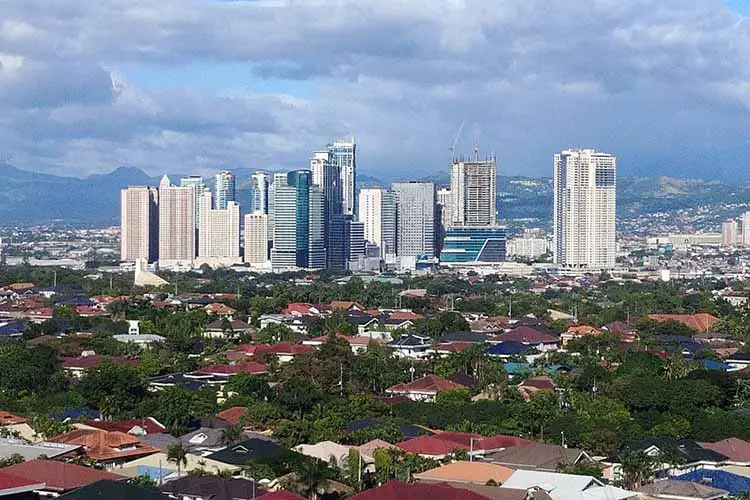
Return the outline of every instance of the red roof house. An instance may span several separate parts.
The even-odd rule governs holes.
[[[82,423],[81,426],[107,431],[112,431],[135,435],[157,434],[167,432],[167,428],[151,416],[147,418],[130,420],[116,421],[89,420]]]
[[[497,339],[502,342],[511,341],[519,342],[527,345],[538,346],[542,346],[543,348],[556,348],[560,341],[559,339],[528,326],[521,325],[505,333],[498,335]]]
[[[715,442],[700,442],[698,443],[702,448],[711,450],[721,454],[729,458],[731,462],[744,463],[750,463],[750,442],[734,437]]]
[[[122,432],[91,429],[77,429],[50,439],[48,441],[83,446],[87,457],[99,463],[120,463],[159,452],[159,449],[143,443],[138,438]]]
[[[11,414],[11,413],[0,410],[0,427],[11,425],[17,425],[27,423],[28,419]]]
[[[349,498],[352,500],[488,500],[488,497],[479,494],[468,490],[454,487],[447,484],[434,484],[420,483],[408,484],[398,481],[391,481],[384,485],[360,493]]]
[[[43,489],[45,485],[19,476],[8,473],[4,467],[0,472],[0,496],[20,495],[21,494]]]
[[[232,407],[224,410],[219,413],[218,417],[226,421],[232,425],[236,425],[240,423],[243,416],[247,413],[248,409],[247,407]]]
[[[6,473],[14,475],[35,483],[41,483],[46,486],[37,489],[53,493],[61,493],[85,486],[100,480],[123,480],[127,478],[116,474],[74,464],[55,460],[41,460],[37,459],[13,465],[0,469],[0,473]]]
[[[707,313],[698,313],[696,314],[649,314],[647,317],[651,320],[658,322],[675,321],[701,332],[706,332],[713,328],[715,324],[719,321],[719,318]]]
[[[415,401],[433,401],[438,393],[464,388],[464,386],[435,375],[428,375],[409,383],[401,384],[397,384],[385,390],[385,392],[390,394],[406,396]]]
[[[210,374],[218,376],[231,376],[238,373],[263,374],[267,372],[267,368],[265,364],[254,362],[246,362],[244,363],[227,364],[215,365],[204,367],[199,370],[202,373]]]
[[[422,436],[399,443],[396,446],[405,451],[421,455],[426,457],[440,459],[450,454],[456,450],[464,450],[474,454],[483,454],[515,447],[529,445],[535,442],[513,436],[501,435],[487,437],[473,433],[451,432],[442,432],[431,436]]]

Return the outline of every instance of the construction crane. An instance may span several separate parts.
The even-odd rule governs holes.
[[[458,130],[451,147],[449,149],[451,153],[451,161],[455,160],[455,151],[457,144],[459,140],[465,124],[465,121],[462,121],[458,129]]]

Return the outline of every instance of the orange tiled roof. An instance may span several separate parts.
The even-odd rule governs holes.
[[[135,457],[149,455],[160,451],[159,449],[143,443],[135,437],[122,432],[84,429],[77,429],[50,439],[53,442],[79,445],[84,447],[86,455],[93,460],[100,461],[116,460],[120,458]]]
[[[670,321],[675,321],[699,331],[708,331],[720,320],[716,317],[707,313],[699,313],[695,314],[649,314],[648,318],[654,321],[661,322]]]
[[[247,407],[236,406],[224,410],[218,414],[218,417],[228,422],[233,425],[240,423],[242,417],[247,413],[248,409]]]
[[[500,465],[480,462],[456,461],[415,475],[415,479],[422,481],[438,481],[485,484],[490,480],[494,480],[498,484],[504,483],[512,475],[514,471],[507,467]]]

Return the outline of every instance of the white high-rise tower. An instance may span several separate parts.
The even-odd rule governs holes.
[[[338,168],[340,172],[342,195],[342,208],[343,215],[353,216],[357,208],[356,203],[357,186],[356,177],[356,145],[353,138],[350,140],[340,140],[328,145],[328,152],[330,156],[330,162]]]
[[[240,208],[238,203],[233,201],[228,202],[226,209],[212,208],[212,193],[205,192],[200,195],[200,216],[201,220],[198,239],[199,247],[198,255],[200,263],[206,263],[213,267],[227,266],[241,262],[240,253]]]
[[[195,187],[179,187],[171,185],[169,178],[165,175],[161,180],[158,191],[159,201],[158,206],[159,210],[159,261],[161,265],[186,264],[192,264],[196,252],[195,211]]]
[[[358,221],[364,224],[364,239],[378,246],[382,257],[389,254],[396,255],[396,207],[394,194],[388,190],[377,188],[361,189],[359,193],[358,208]]]
[[[132,186],[121,190],[121,261],[134,261],[141,259],[151,263],[157,259],[158,245],[158,192],[156,188],[144,186]]]
[[[598,152],[592,149],[576,149],[563,151],[554,156],[554,206],[553,213],[555,262],[566,268],[584,271],[610,269],[615,266],[616,249],[616,159],[612,154]]]

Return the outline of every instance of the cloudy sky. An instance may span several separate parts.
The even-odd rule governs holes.
[[[108,171],[120,165],[135,165],[155,175],[165,171],[207,173],[223,166],[278,169],[306,167],[310,151],[337,137],[355,136],[359,146],[359,171],[387,179],[424,176],[447,168],[450,147],[461,122],[467,123],[456,150],[470,152],[475,129],[481,152],[496,152],[502,174],[550,175],[552,153],[566,147],[587,146],[617,153],[621,175],[672,175],[750,179],[750,17],[750,0],[156,0],[0,0],[0,158],[24,169],[79,176]]]

